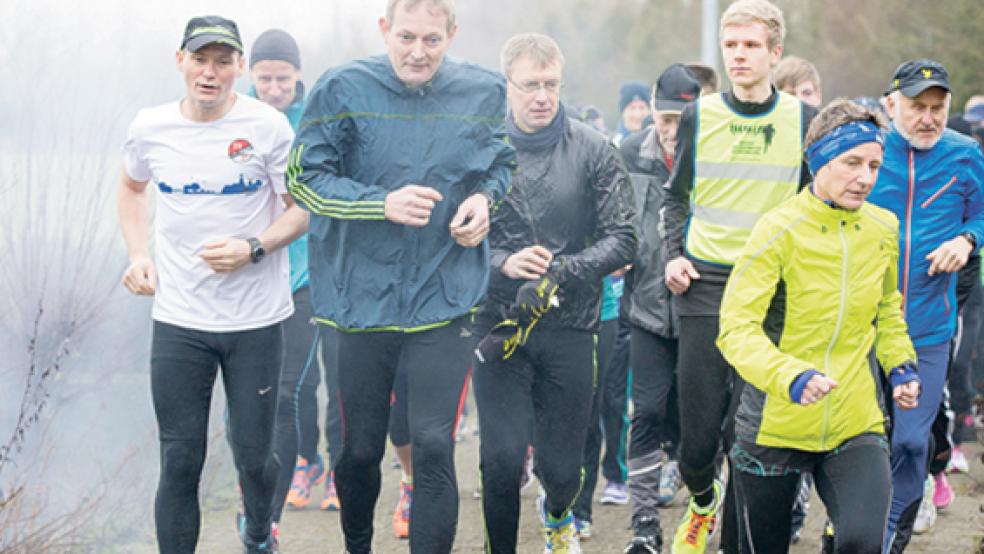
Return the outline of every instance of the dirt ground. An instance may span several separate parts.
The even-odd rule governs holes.
[[[939,516],[931,532],[914,538],[907,552],[957,554],[978,552],[976,545],[984,534],[984,471],[980,459],[982,450],[979,445],[967,445],[972,464],[970,475],[951,475],[950,480],[957,493],[956,501]],[[309,509],[286,512],[281,525],[281,551],[287,554],[326,553],[344,553],[338,513],[317,510],[323,489],[318,488]],[[454,553],[481,553],[483,537],[480,503],[473,494],[478,484],[478,438],[470,434],[458,444],[456,455],[460,493],[460,516]],[[585,553],[620,553],[630,536],[628,506],[605,506],[597,504],[597,494],[594,510],[594,539],[581,545]],[[375,551],[380,554],[393,554],[409,552],[408,543],[394,538],[390,521],[398,495],[400,470],[390,468],[389,453],[385,463],[383,488],[375,519]],[[234,528],[234,506],[231,499],[223,502],[209,502],[214,506],[205,512],[199,552],[210,553],[242,552]],[[535,513],[536,486],[531,486],[524,492],[519,552],[523,554],[542,552],[543,546]],[[794,553],[817,552],[820,530],[825,518],[822,503],[814,496],[802,541],[790,549]],[[661,513],[665,537],[669,536],[682,512],[685,491],[681,491],[673,504]]]

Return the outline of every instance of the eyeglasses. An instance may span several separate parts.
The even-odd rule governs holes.
[[[510,83],[520,91],[527,94],[532,94],[537,92],[542,89],[549,94],[556,94],[563,88],[563,84],[561,80],[533,81],[525,81],[522,83],[518,83],[510,78],[507,78]]]

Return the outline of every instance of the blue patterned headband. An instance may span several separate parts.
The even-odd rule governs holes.
[[[853,121],[835,128],[813,143],[807,150],[807,160],[811,173],[815,176],[822,167],[841,154],[862,144],[870,142],[875,142],[884,147],[885,140],[883,131],[873,122],[865,120],[863,121]]]

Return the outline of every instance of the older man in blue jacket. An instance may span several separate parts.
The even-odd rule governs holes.
[[[899,286],[903,295],[903,310],[917,354],[923,390],[918,409],[895,412],[892,440],[893,497],[885,543],[885,551],[902,552],[907,544],[923,492],[930,429],[942,399],[951,341],[956,327],[956,273],[984,240],[984,159],[975,141],[945,128],[951,96],[947,73],[943,66],[931,60],[916,60],[902,64],[896,71],[889,90],[888,107],[894,121],[886,142],[884,162],[869,201],[894,212],[900,222]]]
[[[316,320],[339,330],[337,346],[338,386],[345,442],[335,472],[347,550],[354,554],[371,552],[373,508],[378,497],[392,386],[398,368],[408,371],[408,403],[415,497],[411,510],[410,551],[443,554],[451,551],[457,519],[458,497],[453,461],[453,434],[464,396],[472,347],[469,315],[484,296],[489,277],[488,233],[491,207],[506,194],[516,154],[505,140],[505,81],[499,74],[469,63],[443,57],[456,34],[453,0],[389,0],[386,15],[378,22],[389,54],[358,60],[326,72],[310,93],[288,169],[290,190],[300,205],[311,212],[310,257],[312,299]]]

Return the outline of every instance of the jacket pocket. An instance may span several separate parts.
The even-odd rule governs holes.
[[[956,182],[957,178],[956,176],[952,176],[950,180],[942,187],[938,190],[932,195],[924,202],[919,206],[922,208],[926,208],[932,203],[941,195],[951,186]]]

